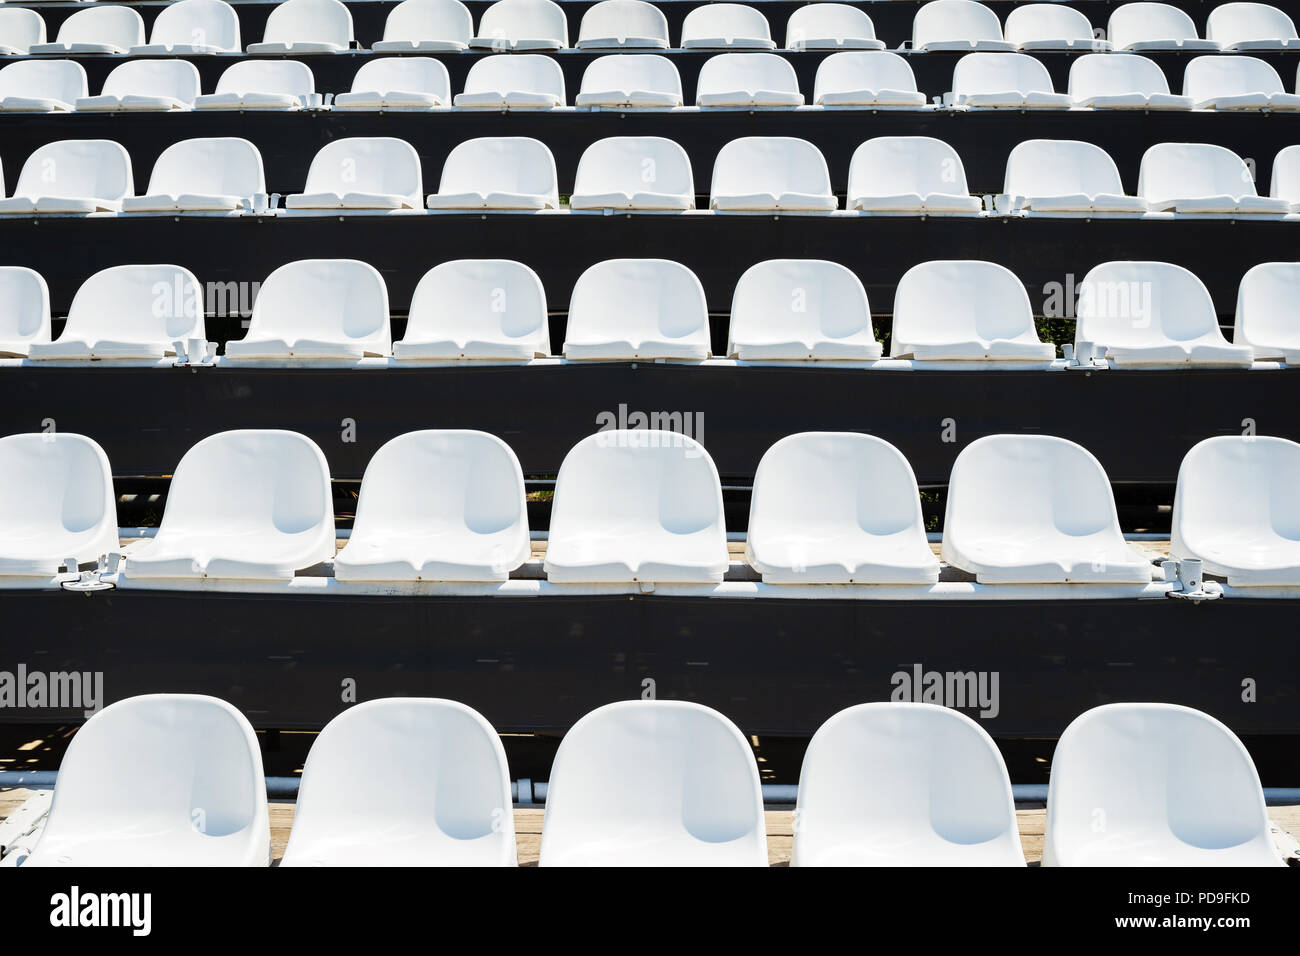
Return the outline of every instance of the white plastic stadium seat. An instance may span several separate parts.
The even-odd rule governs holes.
[[[1286,200],[1257,196],[1251,170],[1239,156],[1227,148],[1208,144],[1161,143],[1152,146],[1144,153],[1140,167],[1138,192],[1154,211],[1172,211],[1184,214],[1286,214],[1291,208]]]
[[[61,25],[54,43],[34,43],[29,46],[29,53],[62,55],[98,53],[109,54],[125,54],[133,47],[143,45],[146,39],[143,19],[136,10],[125,6],[97,3],[92,6],[72,13]]]
[[[1253,761],[1239,739],[1221,722],[1193,708],[1164,703],[1113,703],[1091,709],[1075,719],[1062,734],[1052,758],[1043,859],[1043,866],[1283,866],[1273,843],[1263,794]]]
[[[1067,93],[1055,93],[1046,67],[1042,61],[1027,53],[971,53],[962,57],[954,69],[952,85],[956,105],[977,108],[983,107],[1028,109],[1041,108],[1069,109],[1073,101]]]
[[[128,580],[181,579],[289,580],[297,572],[334,557],[335,530],[328,464],[317,444],[293,431],[247,429],[221,432],[199,441],[184,454],[173,475],[160,527],[154,539],[127,555],[124,574]]]
[[[1271,179],[1270,196],[1287,202],[1291,212],[1300,212],[1300,145],[1286,147],[1279,151],[1273,162]]]
[[[757,768],[749,743],[730,719],[706,706],[684,701],[634,700],[612,703],[587,714],[570,729],[559,746],[550,775],[539,861],[544,866],[768,866],[762,794]]]
[[[372,43],[371,49],[376,52],[413,52],[458,51],[467,49],[473,33],[472,15],[466,6],[458,0],[404,0],[392,9],[386,20],[383,39]]]
[[[0,214],[83,214],[120,209],[122,198],[135,192],[129,154],[120,144],[106,140],[62,140],[43,145],[30,155],[23,165],[12,198],[0,199]]]
[[[93,564],[103,555],[118,550],[116,503],[109,461],[101,447],[89,438],[68,431],[11,435],[0,438],[0,535],[0,577],[51,577],[59,572],[68,558],[80,565]],[[0,272],[0,303],[9,304],[13,287],[10,267]]]
[[[213,697],[181,694],[155,694],[122,699],[97,712],[78,730],[61,762],[46,825],[22,866],[115,867],[145,866],[266,867],[272,860],[265,784],[259,744],[251,724],[233,705]]]
[[[766,137],[750,136],[732,140],[720,150],[714,165],[711,186],[711,208],[721,211],[800,211],[831,212],[838,208],[838,201],[832,190],[825,158],[817,147],[808,141],[792,137]]]
[[[889,136],[867,140],[856,149],[850,162],[847,205],[849,209],[878,213],[926,214],[979,214],[982,208],[981,199],[970,195],[963,164],[955,150],[948,144],[930,137],[916,136]]]
[[[814,105],[828,107],[896,107],[919,108],[926,106],[926,96],[918,91],[915,76],[906,59],[895,53],[884,51],[850,51],[831,54],[822,60],[815,75],[813,98]]]
[[[195,109],[249,110],[256,109],[294,110],[301,108],[306,100],[315,94],[315,80],[310,68],[300,61],[284,60],[243,60],[228,67],[219,77],[214,93],[201,95],[195,99]]]
[[[88,95],[88,80],[84,67],[74,60],[41,60],[37,59],[14,62],[0,68],[0,112],[34,112],[39,113],[72,111],[77,100]]]
[[[1233,340],[1235,345],[1251,347],[1257,360],[1286,360],[1290,363],[1300,361],[1300,315],[1295,308],[1295,303],[1300,300],[1300,262],[1272,262],[1255,265],[1241,279],[1237,298]]]
[[[32,269],[16,266],[0,266],[0,358],[25,357],[33,343],[49,343],[51,335],[51,319],[48,287],[43,277]]]
[[[1082,446],[1053,436],[1001,434],[977,439],[959,453],[950,476],[941,557],[948,565],[973,573],[980,584],[1148,584],[1152,578],[1149,561],[1126,543],[1122,536],[1109,480],[1098,460]]]
[[[713,461],[697,440],[678,432],[653,429],[609,429],[585,438],[568,452],[557,476],[545,566],[549,581],[561,583],[720,583],[729,563],[720,482]]]
[[[1158,64],[1146,57],[1134,54],[1116,53],[1101,54],[1091,53],[1079,57],[1071,64],[1068,87],[1070,95],[1076,106],[1100,109],[1188,110],[1194,106],[1192,97],[1171,94],[1166,76]]]
[[[591,62],[584,71],[580,91],[575,100],[575,106],[582,108],[598,107],[619,109],[640,108],[673,108],[683,106],[682,85],[679,72],[670,58],[656,54],[614,54],[599,57]]]
[[[746,53],[724,53],[713,56],[703,64],[698,75],[696,103],[701,107],[778,107],[791,108],[804,105],[793,66],[784,58],[774,53],[750,52]]]
[[[271,11],[267,19],[262,42],[249,44],[246,51],[250,54],[275,54],[298,55],[317,53],[336,53],[348,51],[354,40],[353,21],[347,7],[339,0],[285,0]]]
[[[1107,34],[1116,50],[1166,50],[1211,51],[1220,49],[1218,42],[1199,38],[1195,25],[1187,13],[1175,6],[1160,2],[1132,2],[1117,7],[1109,18]]]
[[[873,22],[867,13],[846,3],[818,2],[797,8],[788,19],[786,30],[786,48],[790,50],[883,50],[885,44],[876,37]]]
[[[32,45],[45,43],[47,39],[46,25],[40,14],[32,9],[20,7],[0,8],[0,55],[25,55]]]
[[[530,267],[518,262],[500,259],[464,260],[441,263],[426,273],[417,285],[411,301],[404,339],[394,343],[393,353],[397,360],[469,360],[526,361],[551,354],[545,293],[539,277]]]
[[[1119,213],[1143,213],[1147,211],[1146,200],[1125,194],[1118,169],[1112,157],[1101,147],[1084,141],[1035,139],[1022,142],[1012,149],[1007,162],[1004,191],[1029,211],[1041,213],[1086,213],[1092,216]]]
[[[354,76],[350,92],[337,94],[331,106],[336,110],[423,110],[449,107],[452,101],[449,76],[446,67],[436,58],[419,56],[385,57],[369,60],[360,67]]]
[[[492,49],[500,52],[538,50],[558,50],[568,47],[567,19],[562,7],[550,0],[500,0],[492,5],[483,13],[477,32],[470,42],[470,47]]]
[[[999,18],[991,9],[973,0],[934,0],[920,7],[914,17],[912,48],[924,51],[1010,51],[1016,50],[1016,44],[1004,39]]]
[[[611,259],[594,264],[581,274],[570,298],[564,353],[567,359],[618,361],[669,359],[702,360],[711,357],[707,304],[702,286],[693,272],[677,262],[661,259]]]
[[[783,437],[764,453],[754,479],[746,546],[746,560],[770,584],[932,584],[938,581],[939,563],[928,545],[916,480],[910,465],[894,446],[874,436],[841,432],[807,432]]]
[[[302,194],[289,195],[285,199],[286,209],[353,209],[380,210],[423,209],[423,186],[420,159],[413,146],[404,140],[392,137],[350,137],[332,141],[325,145],[312,160]]]
[[[937,260],[918,264],[905,273],[896,289],[891,340],[891,357],[930,361],[1023,361],[1050,362],[1055,356],[1055,345],[1039,341],[1028,296],[1021,281],[1005,267],[991,262],[971,260]]]
[[[817,730],[804,754],[798,792],[791,866],[1025,866],[1009,775],[995,742],[974,719],[947,707],[929,703],[879,702],[852,706],[834,715]]]
[[[858,277],[845,266],[830,261],[810,259],[772,259],[757,263],[745,271],[736,285],[731,306],[728,355],[744,361],[872,361],[881,358],[881,345],[875,338],[866,291]]]
[[[674,141],[660,137],[619,136],[598,140],[584,151],[578,165],[574,190],[569,203],[571,210],[596,209],[668,211],[693,209],[695,192],[690,160],[684,149]]]
[[[146,55],[180,56],[241,52],[242,48],[238,15],[232,6],[222,0],[179,0],[162,9],[154,21],[149,43],[130,48],[131,56]]]
[[[32,360],[83,361],[106,359],[155,360],[175,354],[174,342],[205,337],[202,286],[191,272],[177,265],[118,265],[93,274],[83,282],[72,299],[64,329],[58,339],[48,344],[32,344],[28,353]]]
[[[554,158],[549,149],[538,140],[526,137],[484,137],[464,141],[452,149],[444,164],[438,192],[426,197],[429,209],[519,210],[530,211],[559,208],[557,176]]]
[[[1171,528],[1171,558],[1200,558],[1205,573],[1225,578],[1231,587],[1300,587],[1300,537],[1296,533],[1300,513],[1293,493],[1300,475],[1300,444],[1279,437],[1223,435],[1201,441],[1188,452],[1180,467]]]
[[[1110,41],[1095,38],[1092,26],[1086,15],[1070,7],[1055,3],[1033,3],[1011,9],[1005,24],[1005,39],[1022,50],[1110,50]]]
[[[281,866],[517,866],[510,779],[505,752],[494,728],[476,711],[456,701],[432,698],[383,698],[354,705],[330,721],[312,744],[303,771],[291,831]],[[383,766],[385,812],[381,815],[358,799],[356,777],[358,766]]]
[[[478,59],[469,70],[463,91],[455,96],[453,102],[457,108],[504,110],[509,109],[550,109],[564,106],[566,97],[563,73],[557,61],[543,54],[497,54]]]
[[[1215,54],[1195,57],[1186,67],[1184,78],[1183,93],[1192,98],[1197,109],[1237,110],[1300,110],[1300,95],[1285,92],[1280,76],[1270,64],[1256,57]]]
[[[365,469],[352,536],[335,560],[335,577],[341,581],[503,581],[531,556],[523,477],[518,460],[505,441],[484,432],[464,430],[427,430],[406,433],[389,441],[376,452]]]
[[[729,3],[710,3],[692,8],[683,19],[681,45],[682,49],[744,49],[773,50],[777,45],[772,41],[767,18],[756,8],[745,4]]]
[[[356,360],[368,356],[384,356],[392,353],[387,288],[381,275],[372,265],[353,259],[308,259],[291,262],[274,270],[259,289],[245,338],[226,343],[225,356],[235,358],[272,359],[327,359]]]
[[[581,49],[667,49],[670,45],[667,19],[657,7],[643,0],[602,0],[589,8],[582,16],[576,48]]]
[[[166,212],[229,211],[252,207],[256,196],[267,193],[262,158],[255,145],[244,139],[232,137],[185,139],[166,148],[155,163],[146,194],[137,197],[127,196],[122,201],[122,212]]]
[[[1220,331],[1213,303],[1203,282],[1188,270],[1166,262],[1106,262],[1091,269],[1081,283],[1076,325],[1076,354],[1082,355],[1095,349],[1118,367],[1158,367],[1200,365],[1223,367],[1249,367],[1254,359],[1250,347],[1229,345]]]
[[[1229,2],[1216,7],[1207,17],[1206,38],[1217,43],[1225,50],[1244,51],[1255,50],[1294,49],[1300,47],[1300,36],[1291,17],[1278,8],[1268,4],[1252,2]]]
[[[100,95],[80,98],[73,104],[77,112],[108,111],[164,111],[192,109],[195,100],[201,91],[198,69],[188,61],[176,59],[132,59],[114,68],[106,78]]]

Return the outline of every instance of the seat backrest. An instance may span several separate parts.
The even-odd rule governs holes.
[[[568,47],[567,18],[562,7],[550,0],[499,0],[485,10],[480,21],[478,36],[512,41],[521,40],[554,40],[562,47]]]
[[[424,195],[420,159],[413,146],[404,140],[393,137],[349,137],[328,142],[314,157],[308,171],[304,192],[309,194],[321,192],[341,194],[357,191],[367,193],[402,196],[411,208],[424,208]]]
[[[770,27],[764,14],[754,7],[745,4],[731,3],[710,3],[692,8],[683,19],[681,39],[683,43],[690,40],[720,38],[732,41],[737,38],[771,40]]]
[[[1149,201],[1158,202],[1170,199],[1183,199],[1225,195],[1237,198],[1256,195],[1255,186],[1250,168],[1236,153],[1222,146],[1207,144],[1175,143],[1160,143],[1148,148],[1140,164],[1138,194]]]
[[[92,342],[102,340],[166,344],[204,336],[204,299],[202,287],[192,272],[176,264],[114,266],[93,274],[82,283],[72,299],[62,337]]]
[[[1220,54],[1197,56],[1189,62],[1184,73],[1183,94],[1198,102],[1219,97],[1262,93],[1267,94],[1285,92],[1277,71],[1267,62],[1257,57]]]
[[[1275,158],[1272,168],[1270,197],[1286,199],[1294,203],[1300,203],[1300,144],[1282,148]]]
[[[407,338],[426,337],[497,341],[541,337],[543,353],[551,352],[545,293],[540,279],[532,269],[522,263],[503,259],[462,259],[442,263],[429,270],[419,281],[412,297],[406,331]]]
[[[128,6],[97,4],[92,7],[76,11],[63,21],[57,35],[57,43],[103,43],[125,48],[145,44],[145,29],[143,20],[138,12]]]
[[[354,38],[353,21],[348,8],[339,0],[285,0],[271,11],[267,19],[262,42],[329,42],[345,48],[350,46]]]
[[[433,40],[454,41],[467,45],[473,35],[473,20],[469,9],[458,0],[403,0],[390,11],[386,20],[383,40]]]
[[[890,51],[844,51],[831,54],[820,62],[815,77],[813,103],[826,93],[891,90],[904,91],[916,91],[917,87],[914,73],[904,57]]]
[[[32,341],[49,342],[51,328],[50,301],[47,283],[40,274],[29,268],[17,266],[0,266],[0,343],[20,341]]]
[[[774,91],[798,93],[799,87],[794,68],[790,62],[778,54],[759,52],[723,53],[709,58],[700,69],[697,84],[697,95],[735,91]]]
[[[694,197],[694,183],[689,157],[683,148],[675,141],[661,137],[618,136],[598,140],[584,151],[577,167],[574,194],[592,194],[650,192]]]
[[[581,274],[571,294],[565,338],[574,341],[629,341],[675,339],[708,330],[707,304],[702,285],[694,273],[682,264],[664,259],[611,259],[596,263]]]
[[[903,354],[900,347],[911,344],[964,342],[973,339],[988,340],[1038,341],[1028,295],[1021,281],[1005,267],[994,263],[974,260],[935,260],[915,265],[905,273],[896,289],[891,340],[891,354]]]
[[[1121,50],[1133,43],[1144,41],[1198,39],[1198,34],[1195,25],[1189,15],[1179,8],[1166,3],[1141,1],[1120,5],[1112,12],[1108,24],[1107,33],[1116,50]]]
[[[76,99],[88,96],[88,83],[86,71],[80,63],[73,60],[56,60],[32,59],[16,61],[0,68],[0,99],[9,96],[36,98],[51,98],[72,105]],[[13,12],[0,9],[0,13]]]
[[[367,263],[351,259],[305,259],[288,263],[274,270],[261,286],[253,307],[248,335],[284,338],[291,342],[299,338],[350,341],[370,340],[376,337],[388,338],[389,304],[385,282],[379,271]]]
[[[0,438],[0,524],[5,530],[0,539],[0,554],[8,540],[34,539],[45,542],[56,551],[68,543],[68,536],[75,536],[103,554],[118,547],[116,505],[109,461],[99,444],[84,436],[68,432],[15,434]],[[17,267],[8,267],[0,272],[0,305],[9,305],[14,289],[9,277]],[[79,555],[55,552],[46,556],[56,562]],[[42,280],[39,292],[45,292]]]
[[[860,335],[874,340],[870,309],[865,288],[855,273],[839,263],[813,259],[771,259],[753,265],[743,273],[735,288],[731,305],[729,354],[735,354],[734,340],[789,336],[814,340],[823,339],[838,340]]]
[[[464,93],[498,92],[502,93],[515,92],[548,93],[557,96],[562,105],[565,101],[565,85],[562,69],[556,60],[543,54],[512,54],[506,53],[486,56],[479,59],[471,66],[466,77],[464,88]]]
[[[919,8],[913,21],[913,47],[920,49],[930,43],[958,40],[1003,40],[1003,35],[999,19],[992,9],[972,0],[933,0]]]
[[[155,44],[178,45],[197,45],[215,47],[227,52],[242,52],[239,18],[234,8],[223,0],[179,0],[162,9],[154,21],[151,32],[151,42]]]
[[[218,94],[277,93],[302,96],[315,93],[314,77],[309,67],[301,61],[249,58],[236,63],[225,69],[219,78],[214,92]]]
[[[817,40],[835,40],[841,42],[847,40],[876,39],[874,25],[869,15],[864,11],[846,3],[818,2],[799,7],[794,11],[787,22],[786,35],[786,49],[801,49],[807,42]]]
[[[1237,297],[1233,340],[1236,345],[1252,345],[1256,350],[1256,358],[1262,358],[1261,351],[1271,357],[1281,357],[1283,344],[1300,341],[1300,318],[1296,315],[1295,302],[1300,301],[1300,262],[1272,262],[1258,264],[1246,272],[1241,281]]]
[[[0,7],[0,46],[11,47],[26,53],[31,45],[45,43],[47,39],[46,25],[40,14],[33,9],[18,7],[8,8]]]
[[[1091,197],[1101,194],[1123,195],[1124,191],[1118,168],[1111,156],[1102,148],[1092,143],[1075,140],[1034,139],[1022,142],[1012,149],[1007,162],[1004,192],[1012,196],[1035,197],[1064,196],[1081,194]]]
[[[1227,47],[1242,41],[1270,39],[1274,40],[1293,39],[1297,37],[1296,27],[1291,17],[1280,9],[1268,4],[1253,2],[1229,2],[1217,6],[1209,13],[1206,28],[1206,38]]]
[[[130,60],[114,68],[105,80],[102,93],[121,97],[127,95],[168,96],[191,105],[201,92],[200,76],[196,67],[187,60],[140,58]]]
[[[713,709],[685,701],[637,700],[612,703],[585,715],[568,731],[558,748],[550,776],[540,858],[544,866],[585,859],[588,849],[628,863],[648,853],[661,862],[679,852],[704,863],[710,860],[766,865],[766,842],[762,798],[757,767],[747,740],[730,720]]]
[[[768,137],[750,136],[732,140],[719,151],[712,174],[711,195],[747,195],[755,193],[779,194],[786,192],[826,195],[832,194],[828,168],[824,157],[816,146],[805,140],[792,137]]]
[[[590,7],[581,19],[578,41],[604,39],[613,39],[624,41],[629,37],[661,40],[666,46],[669,42],[669,30],[666,17],[656,6],[643,0],[602,0]]]
[[[367,61],[359,68],[354,76],[351,88],[354,92],[417,92],[437,95],[445,104],[451,101],[450,80],[446,67],[434,57],[415,56],[383,57]]]
[[[1205,340],[1223,344],[1213,303],[1205,286],[1197,276],[1180,266],[1164,262],[1138,261],[1114,261],[1100,264],[1089,271],[1080,286],[1076,325],[1077,341],[1121,347]]]
[[[1045,65],[1037,58],[1028,54],[1011,52],[977,52],[963,55],[954,68],[952,88],[958,95],[1015,91],[1022,93],[1037,92],[1054,92],[1050,76]]]
[[[148,193],[178,196],[182,194],[225,195],[247,198],[266,192],[263,162],[257,147],[248,140],[234,137],[216,137],[183,140],[166,148],[155,163],[149,182]]]
[[[1078,101],[1096,96],[1122,95],[1137,92],[1145,95],[1168,94],[1170,90],[1167,77],[1158,64],[1146,56],[1113,52],[1084,54],[1073,61],[1070,67],[1068,93]]]
[[[933,193],[961,195],[969,194],[963,162],[952,146],[938,139],[922,136],[886,136],[869,139],[857,147],[851,159],[848,182],[848,194],[850,207],[856,197],[903,195],[914,193],[923,197]]]
[[[682,85],[680,75],[675,64],[668,57],[657,54],[610,54],[593,59],[584,70],[580,92],[591,93],[626,91],[667,92],[682,97]]]
[[[553,156],[548,148],[538,140],[526,137],[482,137],[462,142],[452,149],[444,163],[439,192],[447,193],[503,191],[522,194],[549,196],[553,206],[558,207],[557,175]]]
[[[1091,40],[1094,36],[1092,26],[1086,15],[1070,7],[1055,3],[1033,3],[1013,8],[1007,17],[1004,30],[1006,40],[1018,45],[1033,41],[1056,40]]]
[[[1192,708],[1166,703],[1117,703],[1099,706],[1077,717],[1063,732],[1052,757],[1045,840],[1045,859],[1064,865],[1089,863],[1089,849],[1101,845],[1131,844],[1136,854],[1153,843],[1175,840],[1194,849],[1221,850],[1255,840],[1269,841],[1269,822],[1255,765],[1239,739],[1218,720]],[[1109,855],[1095,862],[1111,862]]]

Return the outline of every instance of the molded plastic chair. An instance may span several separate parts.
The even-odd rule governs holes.
[[[300,61],[282,60],[243,60],[227,68],[219,78],[214,93],[197,96],[194,109],[252,110],[257,109],[297,110],[301,108],[306,100],[315,95],[315,80],[310,68]]]
[[[990,735],[970,717],[941,705],[905,702],[878,702],[857,705],[838,712],[817,730],[804,755],[798,790],[792,866],[1025,866],[1010,781],[1003,759]]]
[[[444,164],[438,192],[426,197],[429,209],[517,210],[530,211],[559,208],[557,176],[554,158],[549,149],[538,140],[526,137],[484,137],[464,141],[452,149]]]
[[[584,70],[580,91],[575,100],[575,106],[582,108],[600,107],[617,109],[642,108],[670,108],[683,106],[682,84],[677,68],[668,57],[655,54],[628,55],[614,54],[596,58]]]
[[[934,0],[919,8],[914,18],[912,45],[914,49],[926,51],[1014,51],[1017,44],[1004,39],[999,19],[991,9],[973,0]]]
[[[1024,53],[971,53],[961,58],[955,66],[952,84],[955,104],[970,108],[1069,109],[1073,101],[1067,93],[1055,93],[1047,68],[1039,59]]]
[[[574,210],[597,209],[666,211],[694,209],[695,188],[690,161],[684,149],[674,141],[660,137],[620,137],[598,140],[584,151],[578,165],[575,186],[568,205]]]
[[[1116,213],[1145,213],[1148,207],[1145,200],[1125,194],[1118,168],[1109,154],[1099,146],[1084,141],[1035,139],[1022,142],[1012,149],[1007,162],[1004,193],[1013,196],[1025,209],[1040,213],[1086,213],[1090,215],[1104,215]]]
[[[1257,196],[1252,171],[1237,154],[1221,146],[1207,144],[1161,143],[1151,147],[1144,153],[1140,167],[1138,192],[1154,211],[1172,211],[1183,214],[1286,214],[1291,208],[1286,200]]]
[[[104,111],[157,111],[190,110],[201,91],[198,69],[189,61],[172,59],[133,59],[114,68],[105,81],[100,95],[78,98],[74,105],[77,112]]]
[[[373,59],[362,65],[354,76],[350,92],[337,94],[331,107],[336,110],[423,110],[447,107],[451,104],[450,80],[446,67],[439,61],[431,57],[404,56]]]
[[[1043,866],[1277,866],[1283,864],[1273,846],[1265,802],[1253,761],[1239,739],[1217,719],[1191,708],[1165,703],[1116,703],[1093,708],[1076,718],[1061,735],[1052,758],[1043,859]]]
[[[1271,179],[1270,196],[1288,202],[1291,212],[1300,212],[1300,145],[1286,147],[1279,151],[1273,162]]]
[[[20,7],[7,8],[0,6],[0,55],[26,55],[32,45],[42,44],[47,41],[46,25],[40,14],[32,9]]]
[[[1300,95],[1285,92],[1280,77],[1270,64],[1256,57],[1215,54],[1194,58],[1185,69],[1183,92],[1194,100],[1197,109],[1236,110],[1300,110]]]
[[[822,60],[816,72],[813,97],[814,105],[829,107],[896,107],[919,108],[926,106],[926,96],[918,91],[914,74],[906,59],[895,53],[884,51],[852,51],[831,54]]]
[[[835,262],[810,259],[772,259],[750,266],[736,284],[731,306],[728,355],[744,361],[800,361],[804,360],[871,361],[881,358],[881,344],[875,338],[866,291],[858,277],[849,269]]]
[[[93,715],[74,736],[61,763],[45,828],[22,866],[90,867],[95,866],[268,866],[271,860],[270,828],[260,748],[251,724],[233,705],[213,697],[183,694],[154,694],[121,699]]]
[[[0,112],[29,112],[40,113],[72,111],[77,100],[88,95],[87,75],[83,66],[74,60],[27,60],[12,63],[0,68]],[[13,12],[0,9],[0,13]]]
[[[734,3],[709,3],[692,8],[683,19],[681,45],[682,49],[745,49],[772,50],[777,45],[772,41],[768,22],[764,14],[752,6]]]
[[[778,107],[791,108],[804,105],[804,101],[793,66],[785,58],[773,53],[723,53],[712,57],[704,63],[699,72],[696,101],[699,107]]]
[[[454,97],[454,103],[457,108],[505,110],[510,109],[549,109],[564,106],[566,98],[563,74],[557,60],[541,54],[499,54],[481,58],[472,65],[466,78],[464,91]]]
[[[242,50],[239,18],[234,8],[223,0],[179,0],[163,8],[153,22],[149,43],[131,48],[130,55],[162,55],[169,56],[238,53]]]
[[[885,45],[876,36],[872,20],[865,11],[845,3],[821,2],[798,7],[789,18],[786,29],[786,48],[792,50],[883,50]]]
[[[978,438],[959,453],[950,476],[941,557],[947,564],[974,574],[980,584],[1149,584],[1152,578],[1150,562],[1126,543],[1121,533],[1109,479],[1099,462],[1082,446],[1053,436],[1004,434]]]
[[[348,9],[340,0],[286,0],[272,10],[267,19],[262,42],[249,44],[246,51],[250,54],[281,54],[293,55],[346,52],[354,42],[353,20]]]
[[[60,26],[55,43],[32,43],[27,50],[32,54],[126,54],[131,48],[143,45],[146,39],[143,19],[137,11],[126,6],[97,3],[92,6],[73,12]]]
[[[1251,50],[1294,49],[1300,46],[1300,36],[1291,17],[1279,9],[1268,4],[1251,2],[1228,2],[1220,5],[1210,12],[1206,26],[1206,39],[1216,42],[1225,50],[1246,51]]]
[[[1194,106],[1191,96],[1171,95],[1166,75],[1152,59],[1135,54],[1117,53],[1099,54],[1082,55],[1071,63],[1068,90],[1076,106],[1098,109],[1186,110]]]
[[[70,558],[80,565],[95,563],[100,556],[119,549],[116,505],[110,464],[101,446],[85,436],[64,432],[9,435],[0,440],[0,577],[53,577]],[[14,299],[13,266],[0,270],[0,304],[6,305]],[[45,292],[43,281],[38,291]],[[45,320],[48,335],[48,313]]]
[[[567,359],[619,361],[673,359],[698,361],[711,357],[707,304],[702,286],[692,270],[676,262],[662,259],[612,259],[597,263],[581,273],[570,298],[564,354]]]
[[[1300,262],[1272,262],[1257,265],[1248,270],[1241,280],[1237,299],[1233,340],[1236,345],[1250,347],[1257,360],[1295,359],[1300,356],[1300,317],[1294,305],[1300,299]]]
[[[1199,39],[1194,22],[1186,12],[1170,4],[1144,1],[1122,4],[1112,12],[1108,22],[1107,33],[1116,50],[1219,50],[1219,44],[1212,40]]]
[[[291,431],[246,429],[218,433],[201,440],[187,451],[175,469],[157,537],[127,555],[123,573],[128,580],[181,579],[290,580],[298,572],[335,556],[335,529],[329,469],[321,449],[307,437]]]
[[[428,430],[405,433],[381,446],[365,469],[352,536],[333,562],[338,581],[503,581],[531,555],[523,476],[516,456],[504,441],[485,432],[464,430]]]
[[[404,339],[394,343],[393,354],[397,360],[487,360],[526,361],[551,354],[546,298],[539,276],[523,263],[501,259],[465,259],[443,263],[428,271],[417,285],[412,298]]]
[[[262,158],[256,146],[247,140],[233,137],[185,139],[166,148],[155,163],[146,194],[136,197],[126,196],[121,203],[123,212],[230,211],[252,207],[256,196],[267,193]]]
[[[733,723],[715,710],[687,701],[635,700],[612,703],[583,716],[566,734],[556,754],[549,781],[539,863],[543,866],[768,866],[762,795],[757,766],[747,740]]]
[[[762,456],[754,480],[745,557],[767,584],[932,584],[938,581],[939,565],[927,542],[916,479],[908,462],[892,444],[868,435],[840,432],[805,432],[781,438]]]
[[[928,214],[979,214],[982,210],[981,199],[970,195],[963,164],[955,150],[948,144],[929,136],[874,137],[857,147],[850,162],[847,205],[849,209],[878,213]]]
[[[1055,3],[1033,3],[1011,9],[1005,24],[1005,39],[1022,50],[1110,50],[1112,45],[1109,41],[1095,37],[1092,25],[1085,14],[1070,7]]]
[[[49,343],[51,335],[51,319],[48,287],[43,277],[32,269],[16,266],[0,266],[0,357],[26,357],[31,343]]]
[[[302,194],[288,195],[285,200],[286,209],[354,209],[377,210],[423,209],[423,183],[419,156],[409,142],[392,137],[349,137],[328,142],[313,158]]]
[[[714,165],[711,187],[711,208],[720,211],[796,211],[831,212],[838,208],[838,201],[832,190],[825,158],[817,147],[808,141],[792,137],[768,137],[750,136],[732,140],[720,150]]]
[[[500,0],[486,9],[481,18],[478,31],[469,43],[471,47],[503,51],[556,50],[568,47],[567,19],[562,7],[550,0]]]
[[[368,263],[350,259],[306,259],[288,263],[274,270],[259,289],[245,338],[226,343],[225,354],[228,358],[357,360],[367,356],[387,356],[391,351],[388,293],[381,273]]]
[[[698,441],[680,432],[651,429],[607,430],[582,439],[565,457],[556,481],[545,568],[551,583],[720,583],[729,565],[720,481],[712,459]]]
[[[281,866],[517,866],[510,779],[506,756],[498,734],[481,714],[460,702],[434,698],[385,698],[357,704],[332,719],[314,741],[304,766],[292,829]],[[363,765],[384,767],[384,813],[357,799],[356,773]]]
[[[404,0],[390,11],[386,20],[383,39],[372,43],[371,48],[374,52],[455,51],[467,49],[473,34],[472,16],[468,8],[458,0]]]
[[[589,8],[582,16],[576,48],[583,49],[664,49],[670,47],[668,23],[665,16],[656,6],[643,0],[602,0]]]

